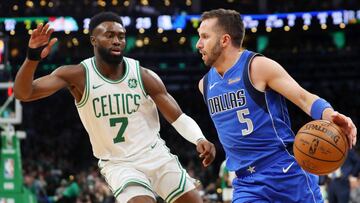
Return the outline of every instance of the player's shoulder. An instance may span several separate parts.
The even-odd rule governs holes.
[[[273,60],[265,56],[261,55],[258,55],[254,57],[251,62],[251,66],[262,66],[267,65],[267,64],[272,62]]]
[[[267,72],[272,72],[273,70],[281,67],[276,61],[272,59],[262,55],[260,55],[255,57],[254,57],[251,62],[250,66],[251,70],[251,72],[260,72],[264,74]]]
[[[154,71],[149,68],[143,67],[144,66],[139,66],[140,68],[140,72],[142,80],[145,82],[149,80],[152,81],[161,81],[162,83],[162,80],[160,76]]]

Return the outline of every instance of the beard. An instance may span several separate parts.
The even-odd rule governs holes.
[[[103,47],[99,47],[98,50],[98,52],[102,59],[107,63],[112,65],[116,65],[120,64],[123,60],[123,56],[122,54],[120,55],[115,55],[111,54],[111,52],[107,49]]]
[[[205,61],[204,60],[205,65],[209,66],[213,66],[213,65],[220,55],[222,50],[219,42],[217,43],[216,43],[209,53],[208,55],[208,59]]]

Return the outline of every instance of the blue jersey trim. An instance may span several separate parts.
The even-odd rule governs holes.
[[[268,113],[266,106],[265,99],[265,95],[264,93],[257,90],[252,84],[250,80],[250,76],[249,72],[252,59],[257,56],[261,56],[263,55],[256,53],[248,51],[250,52],[250,53],[245,64],[245,67],[243,71],[243,76],[245,86],[249,93],[252,98],[259,107],[264,110],[264,112]]]

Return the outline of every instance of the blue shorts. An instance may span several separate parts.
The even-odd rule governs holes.
[[[233,180],[233,186],[234,190],[233,197],[233,203],[249,203],[247,202],[266,203],[270,202],[277,203],[292,203],[296,202],[307,203],[320,203],[324,202],[318,184],[318,176],[306,172],[302,169],[300,167],[292,156],[285,155],[277,158],[277,160],[272,162],[265,167],[258,169],[258,171],[254,168],[255,172],[249,174],[239,173],[240,175]]]

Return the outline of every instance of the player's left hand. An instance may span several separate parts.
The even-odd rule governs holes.
[[[198,141],[196,147],[197,151],[200,153],[199,157],[203,159],[202,163],[204,167],[208,167],[213,161],[215,158],[216,152],[214,144],[205,139],[202,139]]]
[[[41,52],[41,58],[45,58],[50,52],[53,46],[57,41],[57,38],[50,39],[53,32],[54,32],[54,28],[50,28],[50,24],[48,22],[45,26],[41,23],[39,24],[38,24],[36,29],[34,29],[32,33],[28,44],[29,48],[35,49],[40,47],[43,46],[44,46],[43,50]]]
[[[344,115],[338,112],[334,111],[333,113],[332,111],[331,118],[332,122],[338,125],[347,136],[348,138],[350,150],[353,147],[351,146],[355,146],[357,139],[357,129],[351,118]]]

